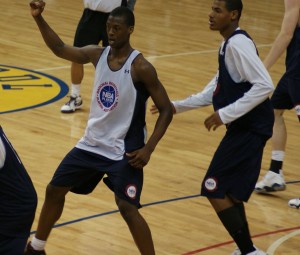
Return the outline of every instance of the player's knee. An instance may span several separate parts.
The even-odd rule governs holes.
[[[127,221],[135,217],[138,211],[137,207],[124,200],[117,198],[116,197],[116,202],[119,209],[120,213],[125,220]]]
[[[69,189],[64,187],[57,187],[50,184],[48,184],[46,190],[46,200],[49,201],[49,200],[55,202],[64,201],[66,193],[67,193]]]

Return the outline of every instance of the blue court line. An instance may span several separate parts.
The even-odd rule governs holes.
[[[94,218],[112,214],[117,213],[120,211],[118,210],[114,210],[110,211],[102,213],[89,216],[81,218],[75,220],[69,221],[63,223],[57,224],[54,225],[53,228],[57,228],[63,226],[75,223],[86,220]],[[199,194],[195,195],[194,195],[177,198],[164,200],[159,201],[155,202],[149,203],[142,205],[142,207],[145,207],[159,204],[171,202],[181,200],[198,197],[201,195]],[[33,231],[29,234],[35,234],[36,232],[37,231]]]
[[[103,216],[112,214],[117,213],[120,211],[118,210],[114,210],[110,211],[102,213],[89,216],[81,218],[75,220],[69,221],[63,223],[57,224],[54,225],[53,228],[56,228],[83,221],[98,217],[102,217]],[[198,197],[201,195],[199,194],[195,194],[197,195],[193,195],[176,198],[158,201],[149,203],[142,205],[142,207],[146,207],[154,205],[172,202],[182,200]],[[300,183],[300,180],[296,181],[291,181],[285,183],[287,184],[293,184]],[[29,234],[35,234],[36,232],[37,231],[33,231]]]

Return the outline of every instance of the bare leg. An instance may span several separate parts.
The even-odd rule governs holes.
[[[65,196],[69,190],[69,188],[52,186],[51,184],[48,184],[46,191],[46,198],[44,203],[42,209],[39,220],[38,225],[37,231],[35,235],[37,239],[46,241],[51,232],[52,228],[55,223],[60,217],[62,213],[64,205],[65,200]]]
[[[285,151],[286,144],[287,138],[287,134],[285,122],[283,116],[284,110],[275,110],[275,120],[273,129],[272,144],[272,150]]]
[[[116,202],[119,208],[120,212],[122,216],[126,222],[132,235],[135,242],[141,254],[142,255],[155,255],[155,253],[154,246],[150,229],[147,223],[140,213],[139,212],[137,207],[131,204],[124,200],[118,198],[118,197],[114,197],[116,198]]]
[[[71,67],[71,80],[72,84],[81,84],[82,80],[83,80],[84,72],[84,68],[82,64],[79,64],[72,62]]]
[[[214,209],[217,213],[231,207],[235,205],[235,203],[238,203],[239,201],[233,199],[228,196],[227,195],[224,199],[208,198],[209,202],[210,202]]]

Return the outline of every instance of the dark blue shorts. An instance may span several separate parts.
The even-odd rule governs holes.
[[[110,13],[103,13],[99,11],[94,11],[89,9],[85,9],[77,27],[74,40],[74,46],[79,47],[81,47],[93,44],[97,45],[101,40],[102,42],[102,46],[108,46],[108,38],[106,28],[106,22],[108,18],[109,14]]]
[[[291,109],[298,105],[300,105],[300,79],[296,79],[288,78],[285,74],[280,80],[271,98],[271,101],[273,105],[274,109]]]
[[[0,235],[0,255],[23,255],[27,241],[28,238],[20,238],[4,236]]]
[[[99,182],[103,179],[104,183],[114,192],[116,196],[133,204],[140,208],[140,200],[143,184],[143,170],[134,168],[128,164],[129,158],[124,155],[124,159],[118,161],[114,161],[99,155],[83,150],[74,147],[66,156],[58,167],[50,183],[51,185],[63,187],[70,187],[71,191],[78,194],[87,194],[93,191]]]
[[[207,172],[202,183],[201,191],[201,195],[211,198],[223,198],[227,195],[230,195],[238,200],[247,202],[253,191],[259,176],[261,166],[263,151],[267,138],[257,134],[247,131],[242,132],[227,132],[221,142],[215,153]]]

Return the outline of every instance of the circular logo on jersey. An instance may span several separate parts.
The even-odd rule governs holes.
[[[130,185],[126,187],[126,195],[132,199],[135,199],[137,190],[135,185]]]
[[[209,191],[213,191],[217,189],[217,180],[213,178],[207,178],[205,181],[205,188]]]
[[[62,81],[55,77],[39,72],[31,70],[15,67],[3,65],[0,65],[0,88],[1,94],[0,114],[7,113],[29,109],[39,107],[56,101],[65,96],[68,92],[68,86]]]
[[[97,101],[99,105],[105,112],[113,110],[117,105],[119,96],[118,90],[115,84],[111,82],[104,82],[98,87],[97,92]]]

